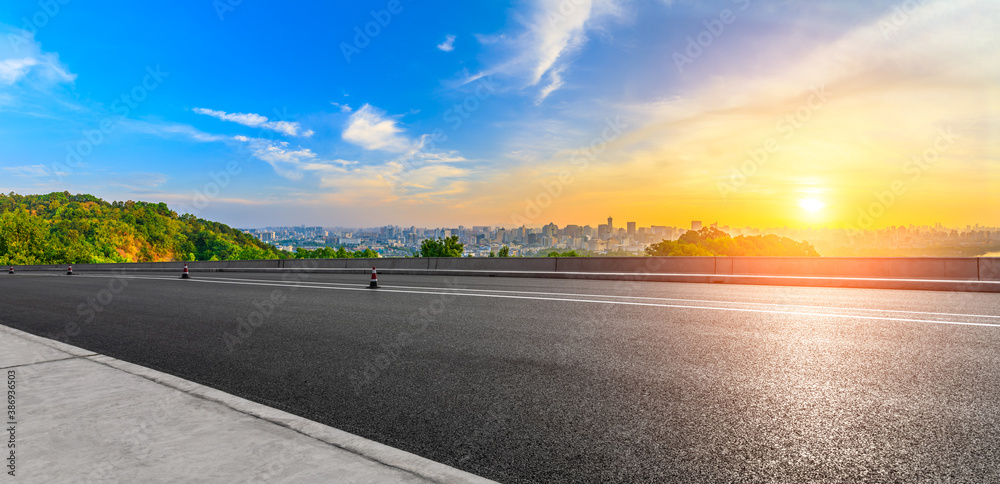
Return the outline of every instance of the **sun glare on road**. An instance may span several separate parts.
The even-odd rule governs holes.
[[[799,204],[802,208],[811,213],[815,213],[821,210],[826,207],[826,204],[816,199],[800,199]]]

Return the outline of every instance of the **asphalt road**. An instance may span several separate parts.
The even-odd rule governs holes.
[[[175,375],[308,418],[502,482],[606,482],[999,481],[1000,470],[1000,294],[566,280],[382,275],[380,290],[367,290],[368,275],[193,274],[191,281],[163,273],[114,277],[110,274],[0,275],[0,323]]]

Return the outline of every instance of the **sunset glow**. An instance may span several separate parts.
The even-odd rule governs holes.
[[[815,213],[821,210],[827,206],[824,203],[818,200],[814,199],[802,199],[799,203],[802,208],[811,213]]]
[[[1000,223],[1000,2],[929,0],[906,10],[889,1],[809,4],[800,2],[584,0],[569,2],[531,0],[523,2],[466,2],[450,11],[409,4],[374,36],[360,35],[371,21],[371,5],[315,5],[296,13],[275,5],[245,2],[232,11],[156,12],[157,25],[177,25],[177,31],[157,30],[116,8],[63,9],[57,20],[30,33],[20,23],[38,10],[33,2],[12,5],[0,14],[0,35],[19,41],[0,44],[0,159],[5,191],[93,193],[107,199],[165,202],[179,210],[235,225],[493,225],[596,224],[609,213],[645,224],[687,225],[692,220],[711,220],[735,226],[828,227]],[[261,36],[259,32],[282,22],[296,27],[294,36]],[[93,51],[120,45],[106,56]]]

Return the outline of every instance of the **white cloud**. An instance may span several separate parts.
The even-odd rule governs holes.
[[[6,37],[7,42],[0,42],[0,86],[11,86],[24,81],[33,88],[45,87],[52,84],[71,83],[75,81],[76,75],[69,72],[68,67],[61,63],[57,54],[42,51],[40,44],[36,42],[32,34],[22,30],[0,27],[0,35]]]
[[[562,66],[549,72],[549,84],[542,88],[536,101],[536,105],[540,104],[553,92],[561,88],[564,84],[562,74],[566,67]]]
[[[445,52],[450,52],[454,50],[454,43],[456,39],[456,35],[447,35],[445,41],[437,46],[438,49]]]
[[[37,64],[37,60],[30,58],[23,58],[21,59],[5,59],[0,62],[0,82],[9,85],[14,83],[27,74],[31,68]]]
[[[327,198],[338,203],[347,203],[401,200],[422,201],[440,201],[466,191],[466,179],[470,174],[470,170],[452,165],[468,160],[452,152],[428,152],[418,151],[407,154],[397,159],[369,165],[361,165],[357,162],[339,159],[331,160],[322,159],[309,149],[290,147],[289,143],[241,136],[235,136],[234,140],[247,144],[255,157],[270,164],[278,175],[294,181],[316,180],[320,188],[334,191]]]
[[[258,114],[250,113],[231,113],[203,108],[194,108],[193,111],[197,113],[214,117],[221,120],[233,122],[246,126],[272,130],[290,136],[298,136],[309,137],[314,132],[310,130],[300,133],[301,127],[298,122],[276,121],[271,121],[266,117]]]
[[[475,34],[473,35],[479,43],[483,45],[492,45],[505,39],[507,37],[503,34],[495,35]]]
[[[294,180],[302,179],[304,165],[317,158],[317,154],[306,148],[290,149],[287,141],[275,141],[257,138],[251,138],[240,135],[232,139],[248,144],[255,157],[270,164],[279,175]]]
[[[398,153],[416,150],[422,145],[422,141],[412,140],[401,134],[403,130],[398,126],[396,120],[386,116],[385,112],[366,103],[350,116],[347,126],[341,135],[343,139],[368,150],[379,150]]]
[[[146,134],[150,134],[166,138],[177,136],[183,136],[199,142],[218,142],[228,140],[228,137],[203,132],[189,125],[164,122],[133,120],[122,120],[122,126],[132,131]]]
[[[549,82],[539,90],[538,103],[564,85],[563,76],[571,62],[570,56],[579,50],[588,41],[587,32],[594,27],[596,20],[610,16],[621,16],[621,3],[625,0],[535,0],[532,11],[523,22],[524,31],[516,37],[476,35],[477,40],[484,45],[498,45],[505,49],[513,50],[513,55],[480,73],[469,77],[465,82],[472,82],[484,76],[496,73],[522,78],[525,87],[536,87],[548,74]]]
[[[578,2],[566,2],[562,0],[541,0],[538,4],[538,9],[529,28],[526,43],[530,49],[528,62],[532,65],[531,85],[536,85],[564,54],[580,47],[586,42],[584,26],[591,16],[592,4],[591,0],[582,0]]]
[[[343,104],[335,102],[331,102],[332,105],[339,108],[339,110],[343,113],[348,113],[352,112],[352,108],[347,104]]]

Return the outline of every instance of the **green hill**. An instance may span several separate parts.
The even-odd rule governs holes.
[[[188,260],[235,260],[284,258],[289,256],[240,231],[223,224],[201,219],[189,214],[179,215],[162,203],[132,202],[107,202],[91,195],[54,192],[46,195],[0,194],[0,264],[144,262]]]

